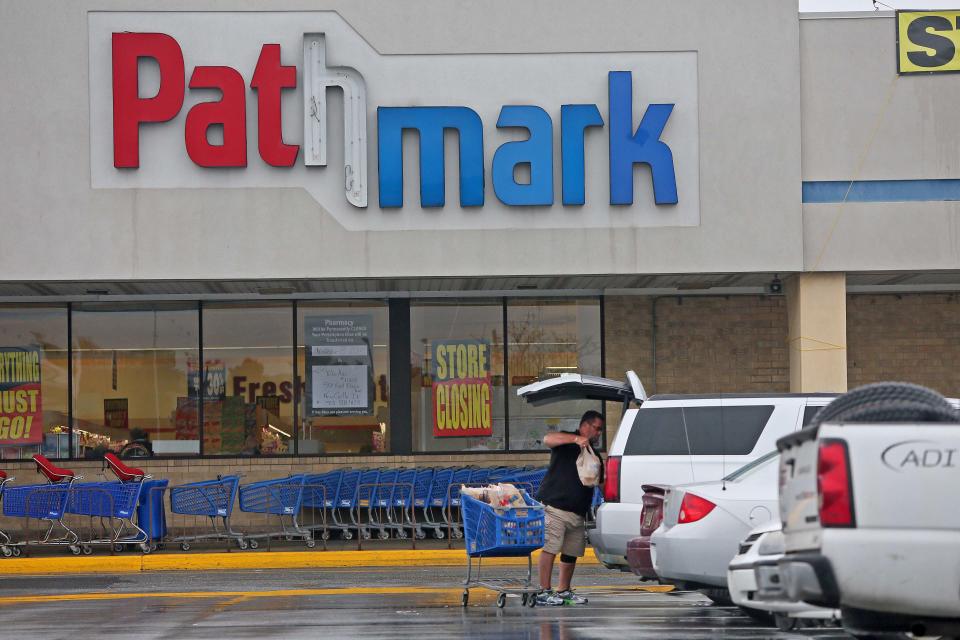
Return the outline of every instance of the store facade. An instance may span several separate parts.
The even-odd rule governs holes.
[[[261,11],[233,10],[217,2],[164,7],[134,1],[15,6],[3,27],[4,73],[12,89],[0,127],[8,144],[0,156],[3,225],[8,232],[0,291],[0,354],[3,364],[0,458],[13,469],[35,452],[81,464],[108,449],[138,448],[174,482],[234,468],[257,475],[334,465],[545,460],[540,440],[548,429],[572,427],[586,408],[606,411],[611,438],[620,408],[589,401],[533,408],[517,400],[516,389],[532,381],[569,372],[617,377],[634,368],[652,392],[827,391],[894,376],[960,394],[960,376],[945,364],[959,348],[960,235],[952,186],[958,126],[948,114],[960,87],[954,76],[898,76],[892,14],[797,16],[795,3],[758,0],[728,5],[628,2],[597,9],[580,2],[449,6],[432,2],[375,5],[265,3]]]

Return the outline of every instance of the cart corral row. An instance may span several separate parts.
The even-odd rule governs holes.
[[[222,542],[243,549],[255,549],[274,540],[300,541],[310,549],[336,536],[345,540],[356,539],[358,549],[365,540],[405,539],[414,544],[430,535],[438,539],[464,538],[461,486],[510,482],[530,496],[536,495],[545,473],[545,468],[509,467],[458,468],[346,469],[317,474],[303,474],[243,484],[239,475],[220,476],[207,481],[171,486],[107,453],[103,463],[118,479],[108,482],[87,482],[70,470],[58,467],[42,456],[33,456],[39,473],[47,481],[43,484],[13,485],[14,479],[0,471],[0,503],[5,517],[19,520],[19,531],[0,529],[0,551],[5,557],[18,556],[27,548],[60,544],[74,554],[90,554],[98,545],[113,551],[135,548],[147,554],[170,543],[187,552],[193,544]],[[255,525],[236,531],[230,521],[237,503],[242,512],[261,515]]]

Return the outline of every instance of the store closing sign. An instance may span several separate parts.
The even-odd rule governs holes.
[[[43,436],[43,425],[41,405],[41,355],[39,349],[30,347],[0,348],[0,445],[19,445],[41,443]]]
[[[897,27],[898,73],[905,74],[948,72],[960,72],[960,56],[957,49],[960,44],[960,11],[896,11]]]
[[[434,437],[491,436],[492,432],[492,386],[490,352],[490,342],[486,340],[446,340],[432,342],[432,394],[434,413]]]
[[[546,207],[535,223],[540,227],[689,226],[699,224],[697,54],[691,51],[546,54],[381,55],[337,15],[326,12],[257,13],[175,12],[151,13],[93,12],[90,19],[91,149],[94,188],[160,188],[303,187],[348,229],[527,228],[532,221],[516,207]],[[329,89],[343,90],[343,104],[328,99]],[[456,134],[456,155],[443,142]],[[231,32],[230,39],[209,38],[211,32]],[[435,207],[446,207],[442,218],[429,213]],[[574,217],[554,205],[578,208]],[[382,215],[362,215],[368,204]]]

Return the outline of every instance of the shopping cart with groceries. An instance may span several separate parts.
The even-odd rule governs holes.
[[[462,487],[460,492],[467,559],[467,570],[461,604],[466,607],[469,601],[469,590],[477,586],[498,592],[496,603],[499,608],[504,607],[508,596],[520,597],[523,605],[533,607],[540,589],[532,581],[532,553],[543,546],[545,527],[544,507],[530,497],[529,493],[510,484],[503,483],[484,487]],[[525,557],[528,561],[526,579],[498,578],[483,578],[482,573],[482,559],[493,557]],[[474,558],[477,562],[474,576]]]

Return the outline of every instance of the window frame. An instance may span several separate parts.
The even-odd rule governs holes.
[[[280,297],[223,299],[191,298],[125,298],[121,300],[69,300],[61,302],[35,301],[5,301],[3,305],[18,308],[56,308],[65,311],[66,329],[68,457],[58,459],[66,461],[85,460],[74,456],[74,338],[74,315],[88,305],[102,306],[105,310],[150,305],[181,304],[196,311],[197,353],[201,363],[205,361],[204,306],[228,306],[261,305],[265,303],[287,304],[292,332],[291,369],[295,398],[292,417],[294,424],[293,445],[288,452],[263,454],[256,456],[237,454],[206,454],[203,445],[203,402],[198,412],[201,445],[199,454],[172,454],[148,460],[240,460],[254,457],[264,459],[317,458],[316,454],[299,454],[301,390],[297,359],[297,338],[302,330],[299,320],[300,306],[319,303],[323,305],[354,304],[362,300],[386,306],[391,329],[389,336],[389,375],[391,391],[389,451],[360,454],[352,453],[323,453],[322,458],[391,457],[403,455],[432,456],[496,456],[506,454],[544,454],[544,448],[527,449],[511,448],[509,398],[510,386],[508,308],[512,301],[534,305],[541,301],[560,302],[582,300],[597,301],[599,309],[600,376],[604,374],[606,365],[605,296],[598,294],[566,296],[552,292],[546,295],[454,296],[421,295],[402,298],[409,303],[399,307],[400,317],[394,318],[396,309],[389,295],[353,297]],[[409,386],[411,381],[409,349],[398,349],[405,341],[409,348],[412,302],[467,303],[483,299],[501,307],[501,333],[504,337],[504,379],[505,391],[503,399],[504,449],[482,450],[424,451],[413,448],[412,410],[408,405],[401,420],[395,419],[395,411],[405,407],[401,401],[394,404],[393,395]],[[392,330],[395,320],[409,329],[405,340],[399,340]],[[601,403],[600,411],[606,422],[607,412],[606,403]],[[604,430],[601,450],[607,450],[607,436]]]

